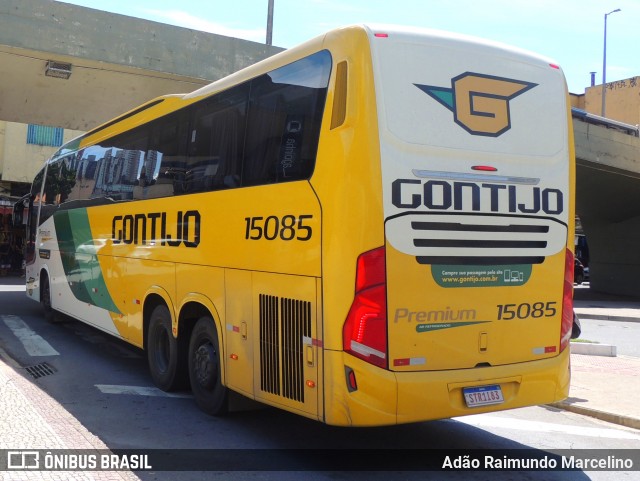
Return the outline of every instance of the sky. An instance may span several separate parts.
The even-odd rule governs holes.
[[[596,85],[602,83],[605,13],[620,10],[607,16],[607,57],[606,78],[609,82],[640,76],[640,0],[336,0],[274,0],[273,45],[289,48],[339,26],[361,23],[379,23],[430,28],[471,35],[501,42],[549,57],[562,66],[571,93],[582,93],[591,84],[591,72],[596,72]],[[268,0],[108,0],[68,0],[64,2],[173,25],[265,43]]]

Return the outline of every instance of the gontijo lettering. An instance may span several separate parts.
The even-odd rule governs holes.
[[[463,182],[439,180],[431,180],[423,182],[417,179],[397,179],[392,182],[392,202],[395,207],[407,209],[415,209],[423,205],[429,209],[444,211],[448,210],[461,211],[465,209],[465,205],[470,206],[472,211],[484,211],[534,214],[540,212],[551,215],[560,215],[564,210],[564,199],[562,190],[552,188],[528,187],[488,183]]]
[[[171,218],[166,212],[139,213],[113,217],[112,224],[112,239],[114,244],[129,244],[144,245],[154,243],[163,246],[177,247],[183,244],[186,247],[197,247],[200,242],[200,235],[201,217],[199,212],[195,210],[190,210],[185,212],[178,211],[175,217]]]

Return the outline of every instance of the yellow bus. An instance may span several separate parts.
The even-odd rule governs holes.
[[[233,393],[333,425],[364,426],[416,422],[552,402],[567,397],[570,378],[568,345],[572,324],[574,185],[574,157],[567,88],[561,68],[548,59],[487,41],[428,30],[355,26],[337,29],[188,94],[157,98],[63,145],[34,179],[30,200],[27,255],[27,295],[42,304],[49,319],[62,312],[146,350],[152,381],[163,390],[190,388],[199,407],[214,416],[226,412]]]

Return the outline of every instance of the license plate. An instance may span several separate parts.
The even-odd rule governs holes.
[[[484,386],[468,388],[463,389],[466,405],[469,407],[475,407],[495,404],[499,404],[504,402],[503,394],[499,385],[492,385],[488,386]]]

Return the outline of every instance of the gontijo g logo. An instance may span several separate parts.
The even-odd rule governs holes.
[[[473,135],[497,137],[509,130],[511,126],[509,101],[538,85],[528,82],[470,72],[466,72],[456,77],[451,79],[451,88],[414,84],[419,88],[448,109],[452,111],[456,123]]]

